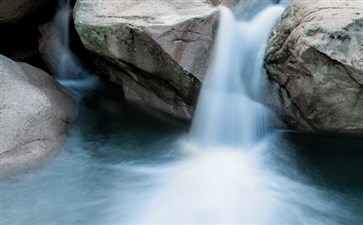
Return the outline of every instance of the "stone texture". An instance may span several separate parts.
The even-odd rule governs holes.
[[[179,0],[156,0],[152,1],[140,0],[124,1],[106,0],[102,1],[92,0],[77,0],[74,11],[74,17],[76,28],[86,48],[98,56],[96,62],[99,67],[110,76],[111,81],[123,85],[126,100],[152,108],[182,119],[190,119],[193,107],[197,98],[201,82],[206,72],[210,52],[216,32],[217,25],[218,9],[215,5],[219,5],[220,1],[196,0],[189,1]]]
[[[341,133],[363,133],[363,4],[363,0],[328,1],[320,0],[316,1],[300,0],[294,2],[284,13],[281,19],[275,28],[268,44],[265,59],[265,65],[270,78],[278,84],[272,84],[275,89],[275,100],[279,100],[279,104],[275,103],[273,107],[285,116],[291,125],[307,131],[323,131]]]
[[[75,120],[77,112],[76,102],[72,95],[60,85],[49,75],[43,71],[25,63],[18,63],[0,55],[0,88],[1,92],[0,111],[0,155],[1,159],[0,164],[2,175],[17,169],[22,169],[36,163],[53,155],[57,145],[66,131],[66,128],[69,123]]]
[[[34,11],[45,5],[51,3],[49,2],[54,2],[54,0],[1,0],[0,3],[0,25],[11,24],[17,22],[22,19],[29,14]]]

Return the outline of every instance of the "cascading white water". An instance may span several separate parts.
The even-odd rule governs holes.
[[[195,141],[204,146],[229,145],[236,147],[250,147],[258,142],[265,134],[267,127],[267,118],[270,112],[264,106],[252,99],[253,96],[259,95],[262,91],[259,86],[261,82],[262,66],[263,55],[267,39],[271,29],[277,19],[283,11],[283,7],[279,6],[274,6],[266,9],[256,16],[252,21],[246,22],[237,22],[229,9],[225,7],[221,7],[219,30],[215,46],[214,58],[201,91],[191,131],[191,136]]]
[[[274,23],[283,11],[283,7],[275,6],[264,10],[251,21],[238,23],[229,9],[224,7],[220,8],[220,21],[218,35],[215,45],[214,56],[201,92],[191,130],[189,143],[184,147],[189,154],[189,158],[169,168],[165,175],[167,181],[141,209],[142,219],[136,219],[130,223],[160,223],[165,224],[180,223],[185,224],[236,223],[262,223],[267,222],[273,218],[276,211],[273,207],[277,202],[268,190],[269,186],[275,185],[259,165],[261,160],[256,155],[266,142],[258,144],[265,134],[267,126],[265,122],[269,112],[259,103],[252,99],[250,95],[259,93],[257,83],[261,75],[263,52],[267,38]],[[244,151],[248,148],[255,151]]]
[[[88,91],[98,86],[99,82],[97,76],[90,74],[84,67],[80,61],[77,57],[72,51],[70,47],[70,21],[72,9],[70,4],[70,0],[59,0],[59,7],[55,15],[53,22],[53,27],[55,31],[55,34],[63,50],[56,52],[60,55],[55,56],[59,59],[59,74],[55,74],[58,76],[58,81],[64,86],[68,88],[78,95],[82,96]]]
[[[285,8],[278,6],[272,6],[262,11],[250,22],[237,22],[229,9],[221,6],[220,22],[213,60],[201,92],[189,139],[183,147],[186,154],[184,159],[175,164],[161,168],[157,173],[157,178],[151,180],[146,184],[157,187],[142,194],[143,188],[138,189],[137,195],[142,195],[129,201],[137,205],[127,216],[126,224],[290,224],[334,224],[352,216],[341,210],[339,216],[335,215],[338,209],[336,203],[330,199],[324,191],[309,186],[293,166],[284,164],[272,153],[279,154],[279,149],[284,145],[273,135],[267,138],[269,110],[253,99],[262,93],[260,86],[262,78],[262,63],[265,44],[272,27]],[[108,223],[112,224],[118,218],[112,218]],[[289,164],[294,160],[289,159]]]

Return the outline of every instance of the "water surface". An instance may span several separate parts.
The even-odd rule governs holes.
[[[211,205],[205,209],[202,222],[215,219],[217,209],[221,210],[225,203],[238,205],[247,199],[238,199],[244,194],[237,191],[231,184],[245,187],[243,191],[256,194],[252,200],[258,202],[259,194],[246,188],[245,182],[255,185],[259,184],[258,178],[271,179],[265,176],[269,171],[245,172],[247,162],[245,156],[231,151],[224,154],[216,151],[191,157],[186,154],[184,141],[187,129],[184,125],[170,122],[132,110],[126,110],[120,115],[110,115],[97,110],[83,108],[81,112],[82,116],[73,127],[62,151],[52,160],[40,167],[27,172],[1,181],[2,224],[14,225],[19,224],[60,224],[125,224],[145,222],[143,218],[156,219],[147,214],[160,212],[165,201],[155,201],[150,195],[158,195],[159,190],[169,190],[171,194],[180,186],[179,195],[187,197],[185,188],[192,186],[205,188],[214,185],[216,191],[232,186],[223,196],[209,195],[210,201],[188,202],[190,208],[220,201],[222,207]],[[308,185],[301,189],[295,187],[289,190],[299,190],[298,198],[287,192],[282,192],[278,195],[294,198],[295,203],[289,202],[289,207],[297,209],[307,199],[318,197],[316,207],[325,209],[327,201],[332,207],[324,217],[319,213],[311,212],[317,209],[303,209],[302,220],[294,224],[307,224],[314,215],[322,225],[327,218],[340,216],[335,224],[358,224],[362,223],[363,181],[362,173],[363,167],[363,142],[361,138],[338,137],[282,132],[275,132],[279,142],[267,147],[274,154],[265,154],[263,161],[270,162],[268,166],[258,167],[276,171],[284,177],[289,177],[293,180]],[[289,183],[269,182],[269,184],[277,185],[277,189],[286,190]],[[182,205],[178,196],[168,196],[168,202]],[[251,211],[263,218],[261,205],[256,205]],[[174,186],[164,189],[167,182],[175,182]],[[175,219],[184,214],[179,210],[174,214]],[[246,174],[258,176],[244,179]],[[188,178],[192,174],[198,181]],[[223,220],[228,216],[219,215]],[[238,166],[229,167],[225,163]],[[196,172],[190,173],[189,168]],[[195,190],[189,193],[199,193]]]

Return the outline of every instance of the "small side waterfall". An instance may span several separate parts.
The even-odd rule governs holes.
[[[59,59],[60,62],[59,65],[60,66],[58,75],[60,79],[66,79],[73,75],[73,76],[77,75],[83,71],[84,69],[78,59],[73,53],[70,49],[70,20],[72,9],[71,9],[69,0],[59,0],[59,7],[55,15],[53,22],[53,27],[56,35],[58,39],[64,50],[64,51],[60,52]]]
[[[221,7],[221,12],[218,36],[215,45],[214,57],[200,95],[191,131],[191,137],[199,144],[203,146],[229,145],[235,147],[250,147],[258,142],[266,133],[268,125],[269,110],[259,103],[253,100],[254,97],[259,97],[263,92],[260,87],[261,82],[263,54],[268,36],[274,24],[285,8],[278,6],[274,6],[266,9],[257,15],[252,21],[246,22],[237,22],[229,9],[225,7]]]
[[[70,47],[70,19],[72,15],[72,10],[70,0],[59,0],[59,7],[54,17],[52,25],[56,36],[62,47],[63,51],[59,51],[57,56],[59,60],[59,69],[58,67],[59,74],[56,74],[60,83],[71,90],[75,93],[80,96],[84,95],[90,90],[97,87],[99,83],[98,77],[92,74],[83,66],[81,62],[78,58],[72,51]]]

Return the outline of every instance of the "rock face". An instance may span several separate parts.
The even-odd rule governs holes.
[[[266,52],[265,65],[268,73],[272,79],[277,82],[280,101],[280,106],[274,106],[280,112],[291,112],[284,115],[291,118],[289,123],[308,131],[314,130],[341,133],[363,133],[363,5],[361,0],[331,1],[318,0],[320,1],[301,0],[293,2],[285,12],[270,38]]]
[[[201,82],[205,74],[217,26],[218,11],[216,6],[220,1],[207,1],[194,0],[190,1],[172,0],[155,0],[151,1],[145,0],[121,1],[106,0],[102,1],[94,0],[78,0],[74,9],[74,17],[76,28],[85,47],[97,56],[96,63],[103,72],[107,73],[112,81],[123,86],[126,100],[152,108],[182,119],[190,119],[193,107],[197,98]]]
[[[41,70],[24,63],[18,63],[0,55],[0,88],[1,92],[0,111],[0,141],[1,173],[6,174],[11,171],[24,168],[53,155],[55,149],[65,132],[68,124],[75,120],[77,112],[75,100],[69,92],[61,86],[49,75]]]
[[[0,25],[9,24],[11,24],[17,22],[22,19],[30,13],[43,6],[50,3],[50,2],[54,2],[54,0],[1,0],[0,3]]]

